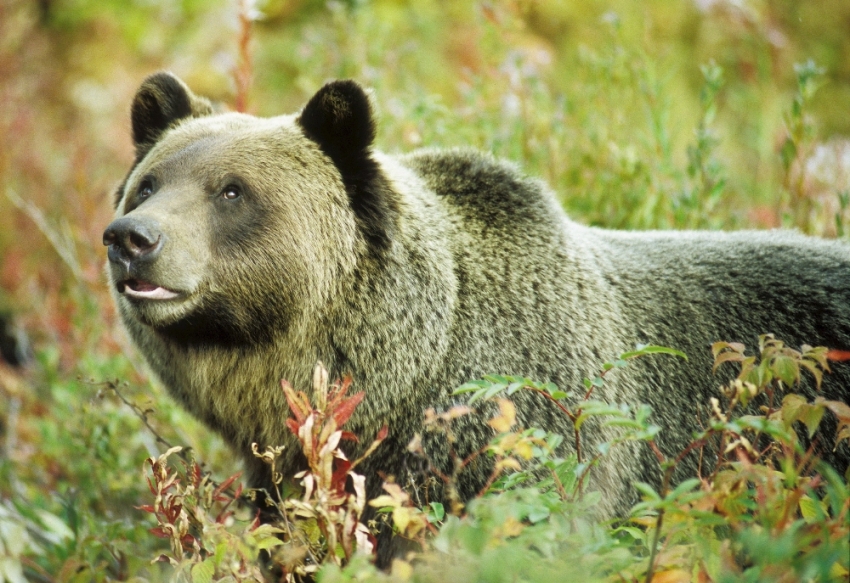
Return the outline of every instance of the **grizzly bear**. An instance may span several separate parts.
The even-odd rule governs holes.
[[[360,436],[361,448],[386,424],[390,435],[362,467],[371,496],[380,491],[381,473],[408,484],[422,465],[406,450],[428,407],[447,408],[459,400],[450,394],[458,385],[490,373],[505,373],[551,382],[576,395],[603,362],[646,342],[685,351],[688,361],[667,357],[641,359],[613,375],[597,396],[613,402],[648,403],[660,427],[659,447],[674,454],[692,439],[700,414],[721,383],[711,372],[710,342],[723,339],[755,345],[759,334],[772,333],[786,342],[850,349],[850,245],[784,232],[619,232],[587,227],[569,220],[545,184],[523,175],[514,165],[468,150],[426,150],[391,156],[372,149],[376,125],[368,96],[355,81],[334,81],[321,88],[299,113],[264,119],[240,113],[219,113],[172,74],[158,73],[144,80],[132,103],[132,132],[137,158],[117,194],[115,219],[104,232],[110,285],[124,325],[153,371],[176,400],[225,439],[243,458],[251,486],[269,486],[268,468],[251,454],[251,445],[287,445],[283,459],[293,474],[302,462],[285,421],[290,414],[279,380],[308,391],[315,362],[324,362],[332,378],[349,374],[365,398],[345,428]],[[605,515],[622,512],[632,500],[634,480],[652,480],[659,470],[647,448],[629,443],[614,449],[593,477]],[[519,425],[572,435],[571,424],[538,394],[520,392],[515,395]],[[485,419],[471,415],[458,421],[456,450],[462,455],[480,449],[493,435]],[[838,362],[821,387],[825,397],[850,401],[850,367]],[[460,495],[469,498],[481,488],[491,472],[484,461],[461,475]],[[423,447],[437,466],[449,470],[445,440],[426,433]],[[850,455],[846,442],[830,458],[844,472]],[[608,430],[596,426],[594,440],[606,439]]]

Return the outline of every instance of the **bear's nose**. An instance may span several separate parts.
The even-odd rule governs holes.
[[[132,260],[144,257],[153,258],[162,247],[162,234],[156,226],[145,221],[129,217],[123,217],[112,222],[103,233],[103,244],[109,247],[108,256],[111,261]]]

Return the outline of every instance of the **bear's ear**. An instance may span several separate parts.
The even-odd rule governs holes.
[[[311,98],[298,117],[298,122],[308,137],[318,143],[322,149],[335,163],[345,176],[347,170],[356,165],[367,155],[367,151],[375,138],[375,125],[370,100],[363,88],[352,80],[341,80],[327,83]]]
[[[332,81],[323,87],[311,98],[296,120],[307,137],[317,143],[324,153],[329,156],[339,171],[349,196],[349,201],[361,230],[373,251],[381,252],[389,248],[392,242],[398,215],[398,208],[395,194],[379,165],[371,155],[370,148],[375,137],[375,124],[370,100],[363,88],[352,80]]]
[[[148,152],[160,137],[162,133],[176,122],[187,117],[196,117],[212,113],[212,106],[208,100],[195,96],[179,78],[168,72],[159,72],[147,78],[141,85],[134,98],[131,113],[133,139],[138,161]]]

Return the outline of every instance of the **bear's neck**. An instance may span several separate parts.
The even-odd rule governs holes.
[[[191,343],[180,342],[158,335],[139,333],[132,334],[153,371],[172,396],[191,413],[221,435],[243,457],[250,456],[251,443],[257,442],[261,450],[270,445],[291,445],[292,437],[284,422],[290,413],[281,387],[281,380],[286,379],[292,386],[309,394],[312,370],[318,360],[333,359],[333,353],[322,348],[330,344],[317,338],[307,338],[301,330],[299,334],[283,334],[262,345]],[[131,332],[141,324],[130,325]]]

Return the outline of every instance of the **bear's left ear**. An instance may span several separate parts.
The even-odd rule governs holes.
[[[310,100],[302,111],[297,120],[308,137],[318,143],[322,150],[335,162],[344,177],[349,170],[354,170],[364,158],[368,156],[367,151],[375,137],[375,125],[370,100],[363,88],[355,82],[350,80],[327,82]]]
[[[159,72],[145,79],[134,97],[131,113],[133,140],[136,148],[137,162],[141,160],[153,146],[165,130],[184,118],[212,114],[212,107],[209,101],[195,95],[179,78],[168,72]]]

